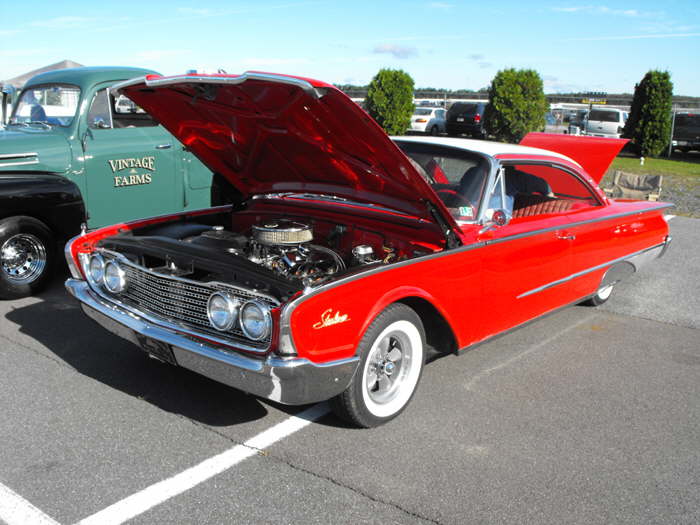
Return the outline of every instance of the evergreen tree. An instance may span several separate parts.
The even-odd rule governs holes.
[[[414,82],[410,75],[401,70],[381,69],[370,82],[365,100],[365,107],[367,111],[388,134],[395,135],[402,135],[407,131],[414,108],[413,100]]]
[[[527,69],[519,70],[511,68],[497,72],[488,90],[490,101],[485,113],[485,126],[488,133],[495,136],[497,140],[518,143],[529,131],[539,131],[545,128],[545,114],[548,108],[548,104],[543,89],[543,82],[540,76],[536,71]]]
[[[661,154],[668,145],[671,131],[673,83],[670,78],[670,73],[666,71],[650,70],[636,86],[631,106],[630,114],[623,132],[624,137],[632,139],[639,153],[643,156],[655,157]]]

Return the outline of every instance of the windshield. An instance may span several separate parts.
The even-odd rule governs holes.
[[[10,124],[36,124],[69,126],[75,117],[80,96],[80,90],[77,86],[53,84],[27,88],[23,92],[15,108]]]
[[[612,122],[616,123],[620,121],[620,113],[615,111],[605,110],[592,110],[589,115],[588,119],[589,121]]]
[[[432,111],[432,109],[424,108],[418,108],[414,110],[414,115],[422,115],[420,116],[430,115]]]

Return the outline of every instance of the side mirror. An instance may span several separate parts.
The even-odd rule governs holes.
[[[498,209],[493,212],[490,222],[489,220],[479,232],[480,235],[495,228],[504,226],[510,222],[512,216],[507,210],[503,209]]]
[[[509,213],[504,209],[499,209],[493,212],[492,219],[493,223],[498,226],[503,226],[509,223],[512,217],[510,213]]]
[[[92,126],[94,128],[103,129],[107,129],[111,126],[106,122],[104,118],[100,117],[96,117],[93,119]]]

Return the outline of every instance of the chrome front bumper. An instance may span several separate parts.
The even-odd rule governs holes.
[[[301,358],[282,358],[271,356],[259,358],[250,357],[207,344],[146,320],[103,299],[92,292],[86,282],[78,279],[67,279],[65,288],[80,302],[84,313],[112,333],[140,347],[137,334],[169,345],[178,365],[225,384],[249,393],[278,402],[291,405],[307,404],[330,399],[347,388],[358,364],[358,357],[321,364],[316,364]]]

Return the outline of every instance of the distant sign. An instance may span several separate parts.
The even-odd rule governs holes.
[[[607,104],[607,92],[589,92],[581,95],[584,97],[581,99],[581,103],[586,104]]]
[[[586,104],[600,104],[602,105],[607,104],[607,99],[603,98],[583,98],[582,100],[581,98],[581,103]]]

